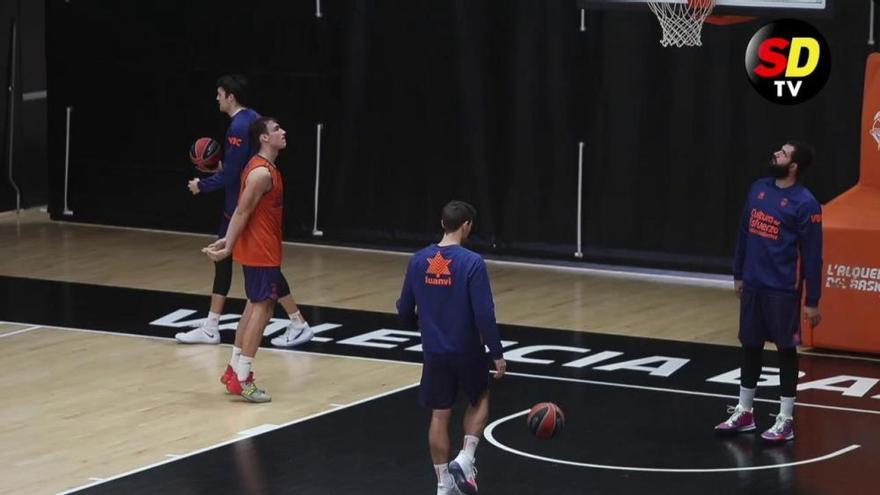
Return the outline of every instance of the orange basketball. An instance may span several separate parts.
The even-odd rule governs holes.
[[[197,169],[203,172],[210,173],[216,171],[218,165],[221,157],[222,150],[220,144],[215,140],[209,137],[201,137],[194,142],[190,147],[189,156],[191,161]]]
[[[562,410],[555,404],[551,402],[543,402],[537,404],[532,407],[527,417],[527,425],[531,433],[536,437],[540,439],[549,439],[560,433],[560,431],[564,428],[565,420]]]

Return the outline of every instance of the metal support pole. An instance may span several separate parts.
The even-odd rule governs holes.
[[[17,50],[17,21],[13,19],[12,30],[10,64],[10,82],[8,88],[9,115],[8,124],[8,180],[15,192],[16,198],[16,212],[19,213],[21,208],[21,197],[20,190],[13,178],[14,157],[15,103],[15,94]]]
[[[323,236],[323,231],[318,229],[318,217],[319,195],[320,165],[321,138],[323,125],[319,123],[317,126],[316,159],[315,187],[314,196],[314,221],[312,235],[318,237]]]
[[[582,245],[582,209],[583,169],[583,158],[584,142],[580,141],[578,145],[578,195],[577,203],[578,207],[577,214],[577,251],[573,254],[577,258],[583,258]]]
[[[321,0],[316,0],[316,12],[315,14],[316,18],[322,18],[323,16],[321,9]]]
[[[70,142],[71,115],[73,108],[69,105],[66,109],[66,129],[65,152],[65,168],[64,183],[63,212],[63,216],[71,216],[75,213],[68,208],[68,194],[69,172]]]

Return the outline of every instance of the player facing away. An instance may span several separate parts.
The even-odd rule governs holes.
[[[193,195],[212,192],[221,189],[225,192],[224,208],[217,238],[225,238],[231,217],[237,204],[241,188],[241,173],[246,163],[256,153],[256,144],[251,141],[248,128],[260,116],[257,112],[245,106],[248,100],[248,83],[245,77],[240,75],[224,75],[217,80],[216,85],[218,108],[232,119],[225,136],[223,164],[216,174],[203,180],[195,178],[189,181],[188,188]],[[228,257],[215,263],[215,274],[208,318],[195,329],[177,333],[174,338],[180,343],[193,344],[220,344],[219,322],[231,284],[232,274],[232,259]],[[290,322],[284,333],[272,340],[273,346],[290,347],[309,341],[314,334],[301,314],[292,296],[281,298],[280,302],[289,316]]]
[[[769,171],[771,177],[757,180],[750,188],[739,227],[734,264],[735,289],[740,299],[740,322],[739,339],[742,345],[741,381],[739,402],[728,419],[715,427],[717,432],[732,433],[756,430],[753,403],[757,384],[762,368],[762,354],[765,341],[775,342],[780,360],[781,406],[773,426],[761,434],[762,438],[770,442],[783,442],[794,438],[794,406],[798,373],[797,345],[801,342],[800,328],[802,292],[805,288],[804,318],[814,327],[822,321],[818,305],[821,293],[822,246],[822,218],[820,205],[811,193],[798,180],[812,164],[815,152],[808,144],[790,140],[772,155]]]
[[[477,493],[475,461],[475,451],[488,418],[489,408],[489,376],[490,357],[494,362],[496,380],[504,375],[506,367],[494,312],[494,303],[485,262],[480,256],[462,246],[472,229],[476,211],[473,206],[461,201],[451,201],[443,208],[441,223],[444,232],[442,240],[415,253],[409,261],[397,308],[401,321],[406,328],[420,328],[423,348],[423,364],[419,395],[421,406],[433,410],[428,435],[430,451],[438,481],[437,494]],[[463,419],[464,435],[463,447],[454,460],[449,462],[450,451],[449,428],[452,408],[459,388],[463,389],[469,403]],[[484,344],[489,348],[489,356],[485,353]]]
[[[286,148],[286,134],[275,119],[261,116],[250,125],[250,134],[254,143],[259,143],[259,152],[249,160],[242,174],[242,190],[226,235],[202,250],[215,262],[232,256],[243,268],[247,301],[245,309],[237,328],[231,361],[221,379],[230,393],[237,394],[251,402],[269,402],[270,396],[255,385],[251,371],[253,362],[267,324],[272,315],[276,300],[290,295],[290,289],[281,271],[282,249],[283,182],[275,163],[280,150]]]

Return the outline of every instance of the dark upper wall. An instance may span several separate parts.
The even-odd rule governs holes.
[[[195,136],[221,133],[226,120],[215,110],[213,80],[221,73],[240,71],[249,74],[257,91],[255,109],[278,117],[288,130],[290,146],[280,160],[286,183],[285,236],[289,239],[311,239],[316,123],[323,122],[320,228],[325,240],[409,247],[434,239],[440,206],[451,197],[471,200],[479,210],[474,246],[485,252],[570,259],[575,246],[577,143],[584,140],[584,260],[725,271],[732,251],[737,220],[748,183],[762,173],[769,153],[790,136],[814,142],[820,163],[806,181],[823,203],[851,186],[857,178],[861,91],[864,67],[867,2],[839,2],[834,17],[813,20],[829,41],[834,59],[831,78],[819,97],[797,107],[782,107],[766,102],[750,88],[741,65],[746,43],[759,24],[706,28],[702,49],[661,49],[656,21],[649,13],[607,12],[591,14],[587,33],[579,32],[577,2],[400,0],[323,2],[324,18],[315,19],[313,2],[198,1],[139,4],[136,12],[126,2],[49,0],[49,26],[49,79],[53,217],[60,217],[65,106],[73,106],[70,206],[76,220],[208,232],[215,231],[220,197],[192,198],[184,185],[193,172],[184,155]]]

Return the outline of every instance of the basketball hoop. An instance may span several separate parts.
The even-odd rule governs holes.
[[[661,46],[668,47],[701,46],[701,33],[704,22],[711,13],[715,5],[715,0],[649,0],[648,5],[657,17],[662,30]]]

